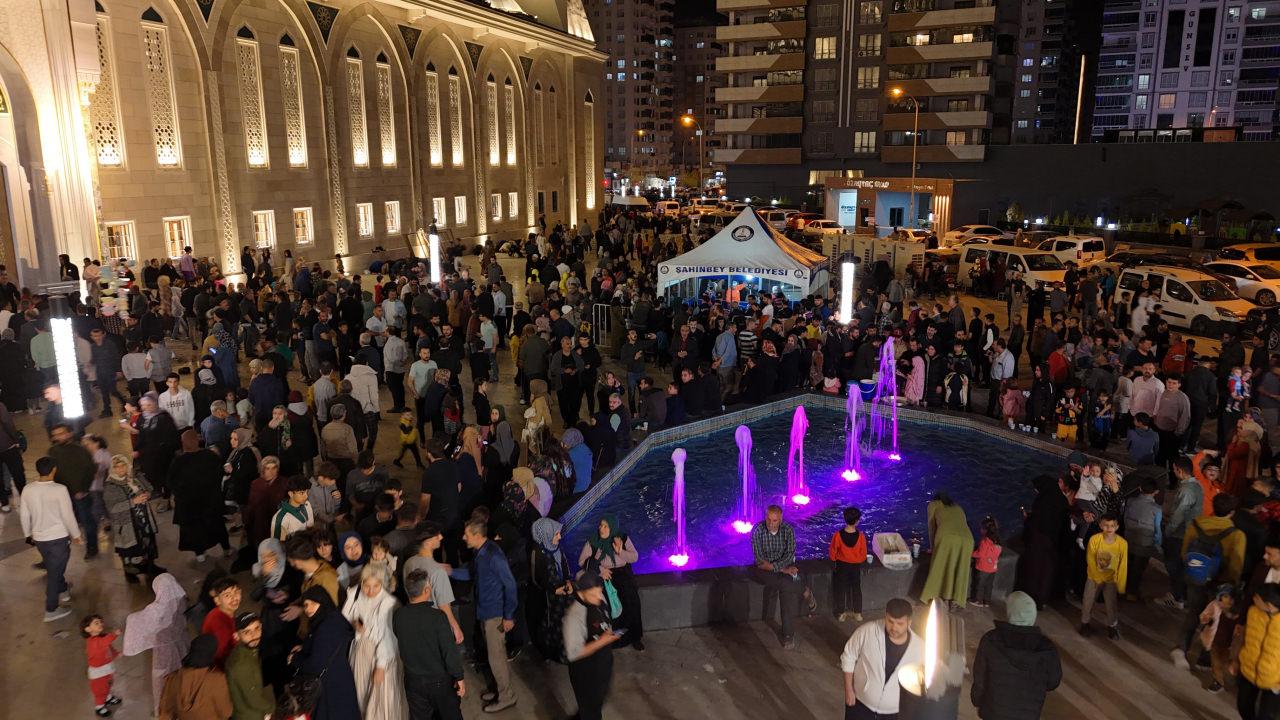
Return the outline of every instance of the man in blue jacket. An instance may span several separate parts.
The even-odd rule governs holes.
[[[486,522],[471,521],[466,524],[463,535],[464,543],[475,553],[470,572],[459,569],[452,576],[460,580],[473,579],[476,618],[482,625],[488,661],[494,680],[493,690],[481,695],[486,704],[482,709],[487,713],[495,713],[515,705],[516,701],[511,685],[504,634],[512,630],[517,609],[517,586],[504,553],[498,545],[488,539]]]

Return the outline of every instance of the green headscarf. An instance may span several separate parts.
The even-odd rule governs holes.
[[[615,514],[610,513],[602,516],[601,520],[609,527],[609,537],[605,539],[600,537],[598,530],[592,534],[589,541],[594,553],[601,552],[612,561],[614,557],[613,540],[618,537],[625,546],[628,537],[620,529],[620,524]]]

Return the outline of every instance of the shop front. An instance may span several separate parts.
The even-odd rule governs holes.
[[[895,228],[908,227],[930,229],[939,234],[949,229],[953,187],[952,179],[916,178],[913,183],[912,178],[851,178],[832,176],[824,180],[826,218],[836,220],[850,232],[867,233],[883,236],[890,234]],[[914,211],[915,222],[909,220]]]

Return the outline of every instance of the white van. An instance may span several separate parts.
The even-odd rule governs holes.
[[[1095,236],[1087,236],[1068,235],[1054,237],[1040,243],[1037,249],[1053,253],[1063,263],[1074,262],[1078,268],[1106,259],[1105,242],[1103,238]]]
[[[655,203],[655,213],[659,215],[678,215],[680,211],[681,206],[679,202],[674,200],[666,200]]]
[[[985,244],[965,245],[961,251],[960,264],[957,273],[957,282],[967,287],[971,285],[970,272],[980,260],[985,260],[988,268],[999,266],[1021,273],[1028,286],[1034,288],[1041,284],[1059,283],[1064,280],[1066,268],[1055,255],[1035,248],[1020,248],[1003,245]]]
[[[1170,325],[1190,329],[1193,335],[1215,337],[1225,330],[1237,327],[1255,306],[1248,301],[1240,298],[1233,289],[1213,275],[1194,269],[1166,266],[1141,266],[1123,270],[1118,283],[1117,302],[1130,303],[1135,292],[1140,292],[1144,279],[1151,291],[1159,291],[1162,315]]]
[[[757,214],[768,224],[780,233],[786,229],[787,217],[796,211],[791,211],[774,208],[762,208],[757,210]]]

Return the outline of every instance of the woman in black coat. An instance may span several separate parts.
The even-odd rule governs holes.
[[[352,627],[335,606],[327,591],[318,586],[309,589],[302,596],[303,611],[309,617],[309,631],[301,647],[292,657],[291,663],[300,674],[320,678],[321,691],[312,717],[316,720],[357,720],[361,717],[353,674],[348,658],[349,649],[354,636]]]
[[[1059,571],[1063,549],[1066,545],[1069,505],[1057,479],[1048,475],[1040,475],[1033,482],[1038,494],[1025,518],[1024,527],[1024,552],[1019,558],[1016,581],[1016,587],[1030,595],[1041,608],[1056,595],[1057,588],[1063,585]]]
[[[221,546],[225,554],[231,551],[223,513],[223,496],[222,492],[223,462],[215,451],[199,447],[199,438],[195,431],[189,428],[181,434],[182,452],[173,459],[169,469],[168,482],[174,501],[173,520],[179,527],[179,550],[196,553],[198,560],[203,560],[205,553],[216,545]]]

